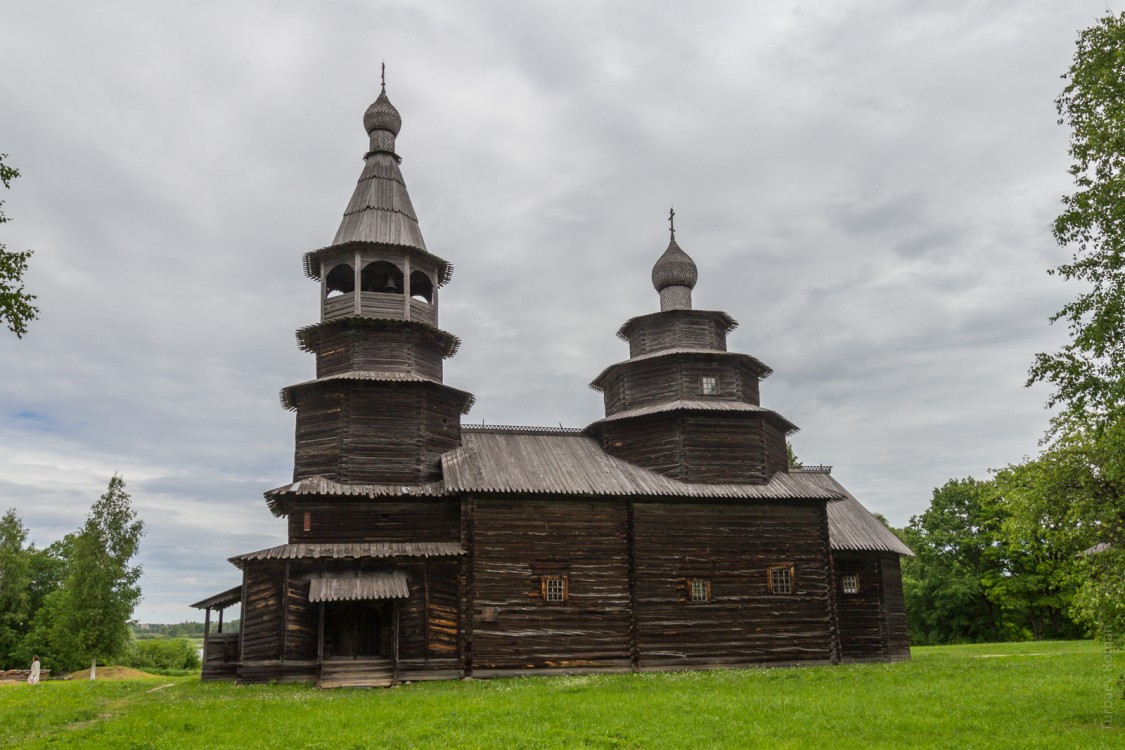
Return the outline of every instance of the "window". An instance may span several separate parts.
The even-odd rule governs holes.
[[[719,391],[718,384],[718,378],[715,376],[701,376],[700,383],[700,391],[702,395],[710,396],[717,395]]]
[[[693,603],[705,603],[711,601],[711,585],[709,579],[687,579],[688,586],[689,600]]]
[[[841,579],[843,592],[846,594],[858,594],[858,574],[844,574]]]
[[[767,582],[770,593],[777,594],[789,594],[793,593],[794,570],[792,565],[781,565],[767,568]]]
[[[499,609],[494,606],[486,606],[481,609],[480,621],[483,623],[496,623],[498,620]]]
[[[559,603],[567,601],[568,597],[568,583],[567,576],[541,576],[542,593],[544,601],[548,603]]]
[[[303,531],[308,533],[311,529],[311,512],[305,511],[303,518]]]

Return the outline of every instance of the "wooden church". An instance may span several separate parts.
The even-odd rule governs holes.
[[[672,238],[651,271],[661,309],[627,320],[616,333],[629,347],[629,359],[607,366],[590,385],[604,395],[605,417],[582,429],[462,425],[474,396],[444,383],[442,362],[456,353],[460,340],[439,326],[439,295],[452,278],[452,264],[427,249],[402,175],[395,143],[402,119],[384,90],[363,116],[370,141],[363,170],[332,244],[304,255],[304,272],[320,285],[321,320],[296,332],[299,346],[316,357],[316,378],[283,389],[282,403],[296,414],[294,481],[265,494],[270,511],[288,521],[287,543],[230,558],[243,574],[241,585],[192,605],[207,612],[203,679],[307,681],[329,686],[554,672],[655,670],[909,658],[899,558],[912,553],[833,478],[827,467],[789,469],[785,441],[796,426],[760,402],[760,384],[772,371],[753,355],[727,351],[726,338],[738,323],[724,312],[692,309],[697,266]],[[241,603],[240,631],[222,632],[222,610]]]

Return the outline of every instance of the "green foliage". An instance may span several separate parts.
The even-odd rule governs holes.
[[[796,455],[791,442],[786,441],[786,447],[788,463],[788,469],[802,468],[803,464]]]
[[[7,250],[4,244],[0,243],[0,320],[6,322],[8,328],[20,338],[26,333],[28,323],[36,319],[39,310],[31,302],[37,297],[26,292],[22,282],[22,278],[27,269],[27,263],[32,251],[13,252]],[[10,189],[10,182],[21,174],[18,170],[5,164],[6,154],[0,154],[0,183],[6,189]],[[11,220],[0,210],[0,224]]]
[[[14,509],[10,509],[0,520],[0,669],[10,669],[25,665],[17,662],[17,653],[21,640],[28,630],[32,612],[30,591],[32,580],[31,561],[32,551],[25,547],[27,531]]]
[[[133,642],[123,662],[125,666],[146,670],[156,669],[161,670],[200,670],[201,664],[197,649],[193,642],[183,638],[152,638]]]
[[[142,568],[130,565],[143,533],[143,526],[132,509],[123,479],[116,474],[110,481],[106,492],[92,507],[82,531],[77,535],[65,582],[59,593],[55,618],[50,630],[50,641],[54,657],[66,668],[78,668],[94,660],[113,659],[123,654],[130,642],[129,621],[140,597],[139,580]]]
[[[1071,128],[1070,155],[1075,192],[1063,198],[1063,210],[1054,223],[1054,234],[1059,244],[1073,249],[1072,261],[1052,271],[1065,279],[1081,281],[1085,290],[1051,319],[1066,321],[1071,340],[1057,352],[1037,354],[1027,383],[1048,382],[1056,387],[1047,404],[1063,406],[1048,435],[1051,442],[1033,479],[1043,482],[1043,489],[1024,489],[1012,522],[1030,533],[1045,517],[1050,523],[1043,530],[1060,544],[1060,553],[1071,552],[1079,544],[1103,543],[1109,550],[1098,555],[1082,555],[1073,570],[1076,593],[1070,604],[1074,615],[1113,642],[1125,646],[1125,606],[1121,588],[1125,575],[1125,274],[1125,14],[1108,13],[1079,35],[1073,62],[1063,77],[1067,84],[1056,102],[1060,121]]]
[[[37,689],[0,689],[0,745],[27,748],[227,748],[294,747],[318,749],[376,748],[823,748],[838,750],[921,747],[1074,749],[1117,747],[1125,740],[1125,702],[1104,705],[1105,688],[1125,667],[1125,653],[1110,656],[1111,677],[1106,677],[1103,650],[1091,641],[915,648],[913,661],[889,664],[554,677],[416,683],[391,690],[320,690],[302,685],[248,686],[165,678],[91,684],[86,681],[44,683]]]

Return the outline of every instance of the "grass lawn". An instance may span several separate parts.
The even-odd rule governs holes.
[[[896,664],[490,680],[415,684],[391,689],[322,691],[302,686],[237,686],[163,677],[142,680],[47,682],[37,687],[0,684],[0,747],[165,748],[443,748],[830,748],[1125,748],[1125,702],[1119,692],[1107,705],[1106,692],[1125,670],[1125,655],[1115,654],[1108,665],[1100,645],[1090,642],[1040,642],[915,648],[913,661]]]

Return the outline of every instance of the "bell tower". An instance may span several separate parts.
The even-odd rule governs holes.
[[[439,456],[461,444],[460,417],[472,406],[472,395],[443,384],[443,360],[454,355],[460,340],[438,327],[439,290],[451,280],[452,265],[427,250],[399,165],[396,143],[402,118],[387,96],[385,82],[378,97],[362,118],[369,138],[364,167],[332,244],[304,255],[305,272],[320,287],[320,322],[297,331],[300,348],[316,355],[316,378],[281,390],[281,401],[297,414],[294,481],[318,475],[340,483],[397,484],[421,483],[440,479]]]
[[[727,351],[726,337],[738,324],[724,312],[692,309],[692,292],[699,278],[696,264],[676,241],[673,210],[669,215],[670,243],[652,268],[652,283],[660,298],[660,312],[629,319],[616,334],[630,346],[630,358],[605,369],[591,384],[592,389],[603,392],[606,416],[586,428],[609,454],[682,481],[712,484],[766,484],[775,473],[787,471],[786,435],[798,429],[779,414],[761,406],[759,383],[773,372],[754,356]]]

